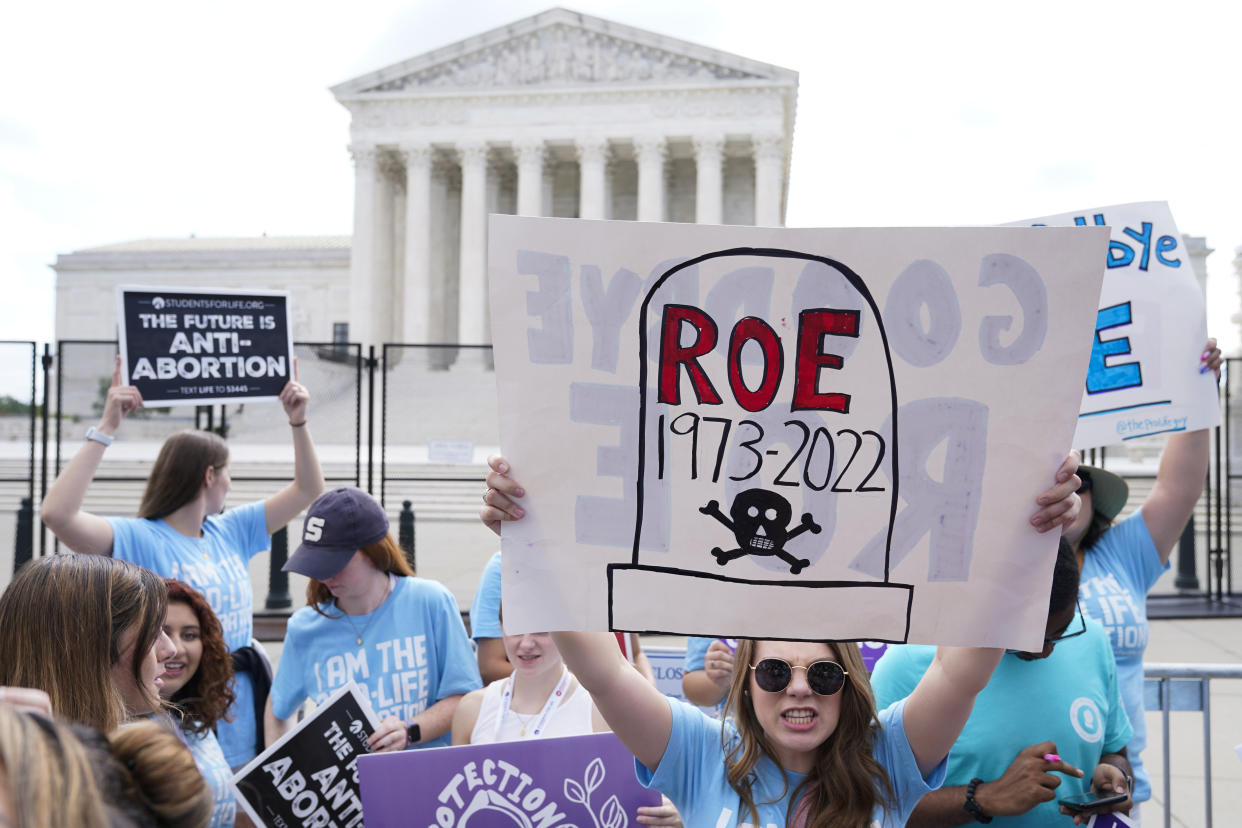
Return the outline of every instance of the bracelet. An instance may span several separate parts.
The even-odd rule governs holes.
[[[977,787],[985,781],[977,777],[971,780],[966,789],[966,797],[962,808],[976,821],[982,823],[990,823],[994,817],[986,815],[974,798]]]
[[[289,425],[294,428],[298,428],[306,426],[307,420],[304,419],[303,421],[295,423],[289,420]]]
[[[91,425],[87,430],[84,436],[85,440],[97,442],[106,447],[110,446],[114,441],[114,437],[106,434],[100,431],[95,427]]]

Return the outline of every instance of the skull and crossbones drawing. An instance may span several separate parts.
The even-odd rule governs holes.
[[[747,555],[776,556],[789,565],[791,574],[797,574],[810,563],[808,559],[798,558],[785,551],[784,547],[789,541],[806,532],[819,533],[822,527],[813,520],[811,513],[804,513],[800,524],[790,530],[789,525],[792,514],[792,505],[781,495],[763,489],[749,489],[736,495],[730,508],[729,517],[723,514],[716,499],[710,501],[698,511],[716,519],[733,533],[740,548],[725,551],[718,547],[712,548],[712,554],[722,567],[730,561]]]

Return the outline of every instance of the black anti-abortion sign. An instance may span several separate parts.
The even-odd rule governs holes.
[[[375,730],[373,714],[358,686],[352,682],[341,689],[290,732],[245,766],[234,778],[238,802],[256,824],[274,828],[305,828],[334,825],[340,828],[354,828],[363,824],[357,763],[359,756],[368,752],[367,739]]]
[[[198,404],[259,401],[276,398],[293,373],[287,293],[266,291],[241,292],[120,285],[117,290],[119,335],[124,381],[137,387],[147,405]]]

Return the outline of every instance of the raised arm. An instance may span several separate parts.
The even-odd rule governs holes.
[[[973,708],[975,697],[987,684],[1003,653],[1002,649],[990,648],[939,647],[933,661],[906,703],[904,721],[906,733],[921,773],[925,776],[945,757],[960,734]],[[1080,483],[1076,473],[1080,455],[1075,451],[1069,454],[1058,469],[1053,486],[1037,497],[1039,509],[1030,521],[1041,534],[1072,523],[1080,508],[1080,500],[1075,492]]]
[[[1210,434],[1208,430],[1177,433],[1170,437],[1163,452],[1154,485],[1142,508],[1143,519],[1163,563],[1168,561],[1172,550],[1203,491],[1210,460]],[[1208,339],[1199,365],[1202,371],[1213,370],[1219,378],[1222,356],[1215,339]]]
[[[102,416],[95,429],[105,440],[86,440],[45,495],[40,509],[42,521],[60,540],[75,552],[91,554],[111,554],[113,539],[112,525],[105,519],[81,510],[86,492],[107,448],[106,441],[115,435],[124,417],[143,405],[138,388],[121,384],[121,359],[118,354],[115,361],[111,385],[107,392]]]
[[[672,717],[666,699],[648,679],[630,665],[610,633],[553,632],[552,636],[566,665],[592,697],[596,707],[609,727],[637,759],[653,771],[659,765],[671,735]],[[526,512],[515,501],[525,495],[524,489],[509,476],[511,470],[503,457],[494,455],[487,460],[490,468],[480,519],[499,535],[501,522],[521,519]]]
[[[638,760],[651,770],[657,769],[671,736],[672,716],[666,699],[643,675],[629,664],[610,633],[554,632],[552,636],[569,670],[590,693],[595,704],[610,728]]]
[[[305,387],[298,383],[296,378],[297,366],[294,362],[294,379],[287,383],[280,393],[280,399],[291,428],[294,451],[294,479],[289,485],[265,501],[266,533],[272,534],[285,526],[312,503],[324,490],[324,479],[309,429],[307,414],[309,395]]]

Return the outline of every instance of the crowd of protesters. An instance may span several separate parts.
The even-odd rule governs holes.
[[[504,635],[499,552],[482,573],[472,612],[473,644],[451,592],[411,571],[378,501],[354,488],[326,492],[309,427],[309,393],[294,379],[279,394],[294,450],[294,480],[266,499],[225,510],[231,485],[225,441],[205,431],[181,432],[163,443],[135,518],[100,517],[81,508],[105,451],[142,396],[120,381],[119,360],[102,416],[43,500],[42,519],[70,551],[33,560],[18,571],[0,600],[0,825],[225,826],[250,823],[234,799],[232,774],[290,729],[308,702],[320,704],[351,679],[384,702],[368,747],[379,752],[613,731],[635,757],[639,782],[663,793],[663,805],[638,809],[634,821],[650,825],[930,826],[990,822],[1019,825],[1079,824],[1093,813],[1057,806],[1058,786],[1070,778],[1116,800],[1094,810],[1127,812],[1134,821],[1151,790],[1143,765],[1142,658],[1147,629],[1143,603],[1192,511],[1209,462],[1207,432],[1180,433],[1169,439],[1152,492],[1136,512],[1114,525],[1129,495],[1121,478],[1067,456],[1035,503],[1032,531],[1061,532],[1043,650],[1034,653],[971,647],[891,647],[870,675],[856,643],[691,638],[684,680],[686,704],[659,692],[636,636],[561,632]],[[254,638],[249,559],[269,546],[269,535],[305,512],[299,544],[285,568],[309,577],[306,606],[291,615],[277,668]],[[479,518],[493,530],[525,516],[520,472],[493,456]],[[1062,705],[1094,704],[1099,730],[1086,735],[1061,718]],[[1209,340],[1200,369],[1220,371],[1221,353]],[[385,697],[382,687],[415,687],[418,691]]]

